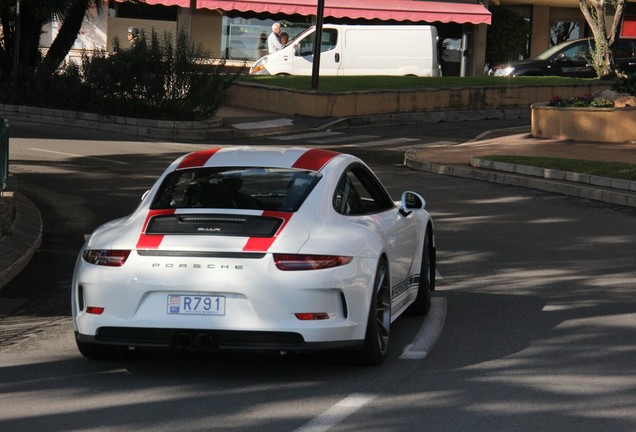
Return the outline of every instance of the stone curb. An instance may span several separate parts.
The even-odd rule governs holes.
[[[339,118],[329,122],[316,129],[330,129],[354,127],[360,127],[372,125],[395,124],[408,124],[427,123],[450,122],[468,121],[494,119],[506,119],[529,118],[530,114],[529,108],[507,108],[505,109],[493,109],[446,111],[403,113],[387,114],[347,117]]]
[[[90,113],[6,104],[0,104],[0,114],[9,119],[17,119],[36,122],[88,128],[93,129],[126,133],[133,135],[159,139],[167,139],[202,140],[220,138],[233,134],[233,131],[222,128],[223,120],[219,118],[200,121],[174,121],[143,119],[129,117],[101,115]]]
[[[15,201],[15,218],[7,233],[0,238],[0,262],[5,263],[12,263],[6,268],[0,269],[0,290],[24,269],[40,246],[42,241],[43,225],[41,215],[37,207],[28,199],[14,190],[16,181],[12,181],[12,188],[13,198]]]
[[[636,181],[597,176],[573,172],[522,165],[488,160],[472,157],[470,163],[472,167],[520,174],[522,175],[579,183],[606,188],[630,191],[636,191]]]
[[[584,183],[574,182],[567,179],[563,180],[556,180],[552,178],[545,178],[517,173],[514,169],[510,170],[510,167],[504,166],[507,170],[499,171],[500,165],[493,164],[491,170],[462,166],[451,166],[417,160],[415,151],[410,150],[405,153],[404,162],[405,166],[414,169],[433,173],[515,186],[525,187],[555,193],[630,207],[636,207],[636,195],[629,190],[616,189]]]

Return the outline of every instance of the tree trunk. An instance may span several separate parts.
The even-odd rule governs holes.
[[[612,48],[617,39],[619,28],[624,10],[624,4],[625,0],[617,0],[614,4],[615,8],[615,12],[612,25],[608,35],[605,24],[606,10],[607,3],[603,0],[579,0],[580,9],[592,31],[595,43],[595,47],[592,53],[592,58],[595,70],[599,78],[609,77],[615,74],[620,74],[616,68],[612,52]]]
[[[76,0],[69,3],[69,9],[60,28],[56,37],[43,60],[38,72],[43,72],[45,76],[50,76],[59,66],[70,51],[80,31],[84,17],[89,5],[89,0]]]

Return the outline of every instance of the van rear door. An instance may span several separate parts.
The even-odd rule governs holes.
[[[320,64],[320,75],[337,75],[341,64],[341,49],[338,43],[339,35],[338,29],[332,28],[323,28],[322,34]],[[292,75],[312,75],[315,32],[314,30],[298,41],[294,48]]]

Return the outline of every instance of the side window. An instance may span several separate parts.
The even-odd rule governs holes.
[[[300,40],[297,50],[297,55],[303,56],[307,56],[313,54],[313,44],[315,36],[315,33],[311,33],[313,34],[307,36]]]
[[[627,41],[617,41],[614,53],[614,57],[618,59],[623,58],[629,58],[634,56],[633,53],[632,44]]]
[[[322,35],[321,52],[329,51],[335,48],[337,44],[338,32],[336,29],[324,29]]]
[[[565,56],[564,60],[569,61],[583,61],[587,60],[590,56],[589,51],[590,47],[584,43],[582,44],[578,44],[573,46],[569,48],[565,51],[563,53]]]
[[[336,29],[323,29],[322,35],[321,46],[321,52],[328,51],[335,48],[337,44],[338,32]],[[308,56],[313,55],[315,35],[315,32],[299,41],[298,51],[301,56]]]
[[[375,177],[365,167],[358,165],[353,165],[342,177],[336,189],[333,200],[334,209],[340,214],[354,216],[364,215],[387,210],[394,207],[394,203],[384,188]]]

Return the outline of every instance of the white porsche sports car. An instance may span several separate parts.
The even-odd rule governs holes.
[[[387,353],[391,322],[408,309],[421,315],[428,313],[435,284],[435,250],[433,224],[422,197],[414,192],[403,192],[400,202],[394,202],[372,171],[357,157],[323,149],[266,147],[228,147],[208,149],[187,154],[174,161],[144,196],[138,208],[129,216],[106,223],[93,232],[78,255],[72,285],[73,326],[79,351],[90,359],[110,359],[143,348],[189,350],[267,350],[286,351],[348,349],[364,364],[381,364]]]

